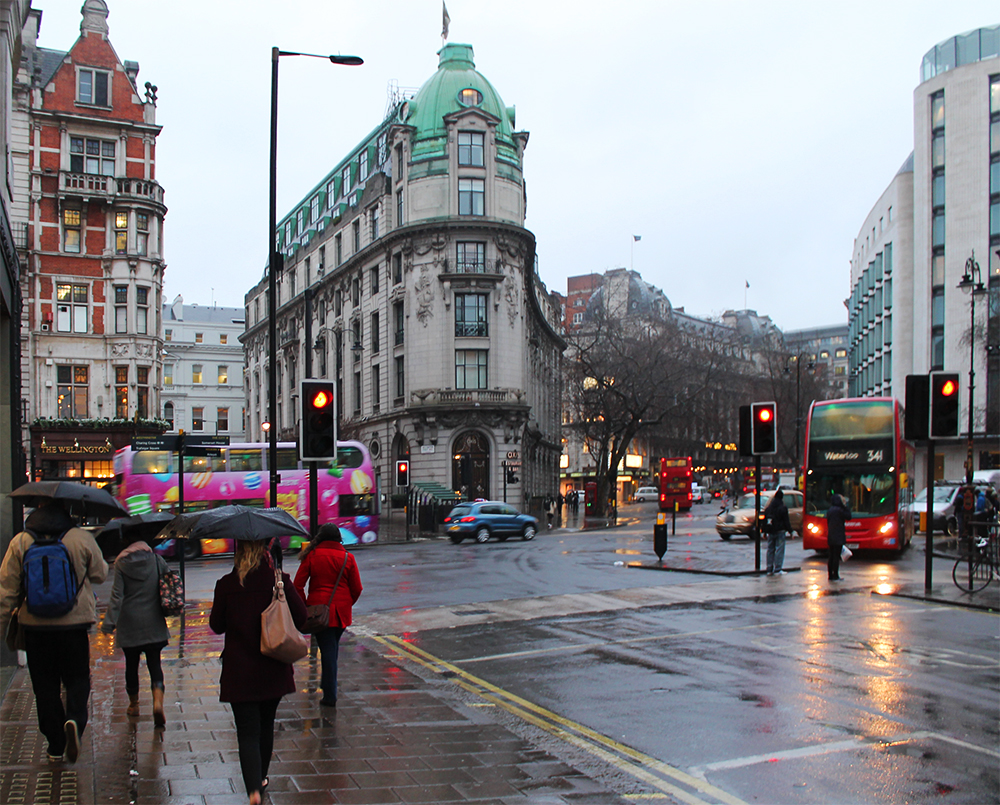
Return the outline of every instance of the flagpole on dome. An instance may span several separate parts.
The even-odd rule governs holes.
[[[442,30],[441,34],[442,40],[442,48],[448,38],[450,19],[445,2],[443,0],[442,5]]]
[[[744,310],[748,310],[747,303],[747,291],[749,288],[749,282],[745,280],[745,293],[744,306]]]
[[[634,243],[641,240],[641,235],[633,235],[632,237],[630,259],[630,270],[634,269],[633,268],[634,262]]]

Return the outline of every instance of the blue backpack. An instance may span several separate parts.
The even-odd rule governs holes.
[[[53,535],[37,535],[29,531],[34,540],[25,553],[23,559],[23,575],[25,603],[30,614],[40,617],[59,617],[68,613],[74,608],[79,593],[80,585],[70,554],[62,541],[65,532],[57,537]]]

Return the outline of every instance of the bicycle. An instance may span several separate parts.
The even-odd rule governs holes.
[[[952,573],[953,581],[959,589],[973,593],[984,589],[993,579],[995,573],[1000,573],[1000,557],[997,524],[988,524],[986,537],[970,533],[963,538],[964,556],[960,556],[956,561]],[[974,530],[976,523],[970,523],[970,532]]]

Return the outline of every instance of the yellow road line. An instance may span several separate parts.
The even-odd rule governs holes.
[[[578,723],[562,717],[557,714],[473,675],[463,669],[393,635],[385,636],[372,635],[372,639],[401,656],[439,674],[449,672],[453,681],[464,690],[501,707],[525,721],[613,765],[654,788],[667,793],[690,805],[707,805],[707,801],[676,786],[671,782],[686,786],[712,801],[729,805],[747,805],[743,801],[708,783]]]

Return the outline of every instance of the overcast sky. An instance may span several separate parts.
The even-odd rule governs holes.
[[[620,0],[616,2],[545,0],[447,0],[451,20],[449,41],[472,44],[477,68],[517,112],[517,129],[531,132],[523,163],[528,193],[526,226],[536,235],[541,277],[550,289],[565,292],[567,276],[631,266],[689,313],[706,316],[749,306],[787,330],[845,322],[852,243],[869,211],[913,148],[913,95],[923,54],[946,37],[1000,21],[997,0],[729,1]],[[360,55],[366,64],[348,68],[313,59],[281,58],[279,99],[278,210],[283,215],[384,118],[390,82],[416,90],[437,70],[442,4],[437,0],[108,0],[110,39],[121,59],[140,63],[139,82],[158,86],[157,178],[167,194],[165,301],[180,293],[188,303],[242,306],[245,292],[261,278],[267,255],[270,49]],[[82,0],[32,0],[43,13],[40,46],[67,51],[78,37]]]

